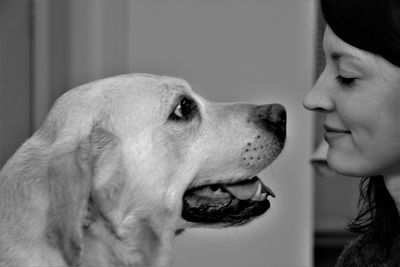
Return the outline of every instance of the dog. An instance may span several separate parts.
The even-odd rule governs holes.
[[[194,93],[187,81],[177,78],[144,74],[125,74],[92,82],[70,90],[57,99],[41,127],[17,151],[4,166],[0,174],[0,266],[82,266],[86,267],[135,266],[170,266],[172,262],[171,241],[177,234],[190,227],[225,227],[245,224],[265,212],[271,206],[268,197],[275,194],[255,176],[270,164],[280,153],[284,146],[286,135],[286,111],[280,104],[256,105],[241,103],[212,103]]]

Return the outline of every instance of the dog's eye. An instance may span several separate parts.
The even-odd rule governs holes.
[[[186,120],[190,119],[196,107],[194,103],[195,102],[190,99],[185,97],[181,99],[179,103],[176,107],[174,111],[170,116],[170,119],[175,120]]]

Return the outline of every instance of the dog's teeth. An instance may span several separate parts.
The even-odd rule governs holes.
[[[257,188],[256,192],[251,199],[251,200],[256,201],[260,201],[262,188],[261,183],[259,183]]]
[[[254,201],[260,201],[261,200],[260,197],[262,196],[258,195],[256,196],[255,196],[251,199]]]
[[[274,199],[276,197],[274,192],[268,187],[266,187],[266,188],[268,195],[271,195]]]
[[[219,188],[213,192],[216,194],[219,194],[223,193],[221,189],[222,188]]]
[[[255,195],[260,195],[260,194],[262,190],[262,186],[260,182],[258,183],[258,187]]]
[[[261,196],[260,202],[261,201],[265,200],[265,199],[267,195],[266,193],[262,193]]]

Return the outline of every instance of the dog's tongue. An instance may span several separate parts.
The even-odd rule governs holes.
[[[247,180],[246,183],[242,183],[230,185],[224,185],[224,188],[230,193],[240,200],[246,200],[250,199],[257,194],[261,190],[262,186],[258,178],[254,178],[256,179]]]

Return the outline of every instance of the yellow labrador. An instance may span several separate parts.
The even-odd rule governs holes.
[[[187,82],[176,78],[155,76],[146,74],[133,74],[113,77],[90,83],[71,90],[59,98],[49,113],[43,125],[30,139],[26,141],[5,165],[0,174],[0,266],[83,266],[87,267],[136,266],[169,266],[171,262],[171,241],[176,234],[188,227],[223,227],[242,224],[265,212],[270,206],[267,196],[274,194],[255,176],[275,159],[283,148],[285,139],[285,110],[281,105],[219,104],[209,102],[194,93]]]

